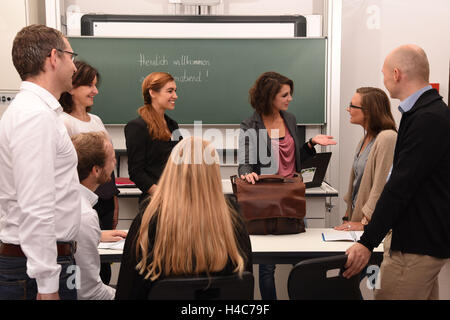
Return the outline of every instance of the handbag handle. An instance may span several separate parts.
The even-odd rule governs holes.
[[[285,177],[280,175],[259,175],[259,181],[263,182],[266,181],[274,181],[283,182],[285,181]]]
[[[260,175],[259,178],[259,182],[271,181],[275,181],[285,183],[294,183],[295,181],[296,180],[292,178],[288,178],[281,175]],[[294,176],[298,176],[297,174]]]
[[[291,183],[296,182],[291,178],[287,178],[281,175],[259,175],[259,180],[255,182],[260,182],[275,181],[285,183]],[[236,185],[236,179],[241,179],[236,175],[232,175],[234,176],[230,176],[231,183],[232,185],[233,191],[235,191]],[[296,177],[300,175],[296,173],[294,176]]]

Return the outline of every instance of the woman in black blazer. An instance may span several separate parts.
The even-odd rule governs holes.
[[[178,97],[176,93],[176,84],[173,77],[169,74],[164,72],[155,72],[148,75],[144,80],[142,84],[142,90],[144,101],[144,105],[138,109],[139,117],[129,122],[125,127],[125,133],[128,161],[128,170],[130,178],[142,192],[140,202],[144,199],[153,194],[171,151],[178,142],[182,138],[177,129],[179,128],[177,122],[165,114],[165,110],[173,110]]]
[[[286,111],[292,99],[293,89],[293,80],[275,72],[264,72],[257,80],[249,92],[251,105],[255,110],[253,115],[241,123],[241,129],[239,139],[239,150],[238,154],[239,162],[238,173],[240,177],[250,183],[254,184],[260,174],[276,174],[286,176],[291,176],[296,172],[300,172],[301,162],[315,154],[314,144],[319,144],[324,146],[337,144],[329,135],[317,135],[305,143],[299,141],[297,133],[297,121],[294,115]],[[263,300],[273,300],[277,299],[274,279],[275,265],[259,265],[259,281],[261,296]]]

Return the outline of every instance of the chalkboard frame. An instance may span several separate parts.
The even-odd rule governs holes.
[[[307,25],[305,17],[300,15],[264,16],[183,16],[161,15],[125,15],[103,14],[87,14],[82,16],[81,21],[81,36],[95,36],[95,23],[99,22],[128,23],[166,23],[170,24],[177,23],[242,23],[256,24],[258,23],[265,24],[269,23],[280,24],[293,24],[293,37],[296,38],[306,37]]]
[[[289,23],[294,25],[294,37],[306,37],[306,17],[299,15],[271,16],[192,16],[188,15],[184,16],[158,15],[122,15],[106,14],[102,15],[98,14],[87,14],[82,16],[81,21],[81,36],[94,36],[94,23],[100,22],[146,23],[156,22],[177,23]]]

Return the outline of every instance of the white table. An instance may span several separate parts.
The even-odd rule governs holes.
[[[253,264],[293,264],[305,259],[343,254],[354,243],[345,241],[325,242],[322,238],[322,233],[331,229],[321,228],[307,228],[305,233],[286,235],[250,235],[252,250]],[[121,262],[122,250],[115,250],[99,249],[102,262]],[[373,259],[375,263],[381,261],[383,250],[383,246],[381,243],[380,246],[374,249]]]
[[[333,188],[324,181],[320,187],[306,189],[305,195],[308,197],[337,197],[338,195],[337,190]],[[119,197],[138,197],[143,193],[137,188],[119,187],[120,193]],[[223,194],[231,194],[233,193],[231,184],[230,179],[222,179]]]

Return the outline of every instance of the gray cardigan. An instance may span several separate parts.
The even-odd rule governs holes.
[[[351,221],[361,222],[365,225],[370,221],[377,202],[383,190],[388,175],[392,165],[394,154],[394,150],[397,138],[397,133],[393,130],[383,130],[378,134],[370,151],[356,199],[355,207],[352,211],[352,200],[354,173],[353,167],[351,170],[348,191],[344,198],[347,205],[347,214]],[[364,138],[362,138],[357,147],[356,152],[360,151]]]
[[[270,139],[262,119],[260,115],[255,111],[252,116],[243,121],[240,126],[238,160],[239,165],[238,170],[239,175],[254,172],[258,174],[276,174],[278,170],[278,164],[273,161]],[[295,151],[296,171],[300,173],[301,167],[301,159],[305,160],[316,153],[315,149],[310,149],[307,143],[301,144],[298,137],[297,130],[297,122],[294,115],[284,111],[279,111],[290,133],[294,140],[295,146]]]

